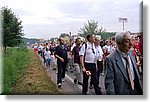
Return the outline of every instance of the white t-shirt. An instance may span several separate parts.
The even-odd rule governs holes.
[[[52,62],[56,62],[55,56],[53,55],[51,55],[51,60]]]
[[[89,42],[87,42],[87,47],[85,51],[85,44],[82,46],[79,52],[80,57],[82,55],[83,57],[85,53],[85,62],[88,63],[95,63],[96,61],[96,50],[94,44],[92,44]],[[93,52],[92,50],[93,47]]]
[[[42,51],[43,48],[44,47],[40,45],[38,48],[38,51]]]
[[[34,48],[35,49],[39,46],[35,45]]]
[[[98,61],[102,61],[103,56],[104,54],[102,49],[100,45],[99,45],[97,46],[96,47],[96,58]]]
[[[45,51],[44,56],[45,54],[45,59],[51,59],[51,54],[50,56],[51,52],[49,51]]]
[[[71,47],[71,52],[73,49],[76,45],[75,43],[74,43]]]
[[[108,53],[111,53],[115,50],[113,46],[109,45],[105,45],[103,48],[105,52],[107,49]]]

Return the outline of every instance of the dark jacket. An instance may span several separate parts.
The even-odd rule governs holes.
[[[115,50],[114,52],[107,57],[106,56],[105,63],[106,72],[105,83],[105,87],[107,94],[114,95],[126,95],[133,94],[131,90],[132,90],[131,87],[127,72],[120,55],[118,50]],[[137,93],[135,94],[143,94],[140,80],[139,75],[137,68],[136,61],[134,54],[131,52],[129,52],[129,54],[131,61],[133,65],[133,69],[135,74],[135,79],[134,83],[137,90]]]

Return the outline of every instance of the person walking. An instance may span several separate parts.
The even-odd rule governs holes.
[[[141,83],[139,75],[137,68],[135,56],[131,50],[130,51],[131,45],[131,36],[129,32],[121,32],[116,34],[115,38],[117,46],[117,49],[112,53],[108,56],[106,57],[105,62],[106,71],[105,84],[106,93],[109,95],[142,95],[143,93],[141,85]]]
[[[93,34],[89,34],[88,36],[87,34],[87,40],[88,42],[84,44],[81,48],[79,52],[80,58],[80,62],[82,67],[83,73],[83,81],[82,90],[82,94],[86,95],[88,90],[88,83],[89,75],[91,76],[91,80],[93,80],[94,90],[95,88],[95,94],[99,95],[103,94],[102,93],[99,86],[98,85],[97,73],[96,68],[96,50],[94,44],[95,40],[95,36]]]
[[[81,46],[80,46],[82,41],[81,40],[80,38],[77,38],[75,41],[76,44],[72,51],[72,56],[73,64],[75,71],[74,77],[74,81],[75,85],[77,83],[80,85],[82,85],[81,74],[81,68],[80,59],[79,52],[81,48]]]
[[[97,66],[97,74],[98,84],[100,87],[99,82],[100,76],[103,72],[103,64],[104,54],[102,49],[100,45],[100,39],[96,38],[94,44],[95,44],[96,52],[96,56],[97,64],[96,62]],[[93,84],[91,79],[89,88],[92,89],[93,88]]]
[[[48,72],[50,69],[50,65],[51,57],[51,53],[48,49],[47,47],[46,50],[44,54],[46,62],[47,70]]]
[[[61,87],[62,83],[63,82],[64,82],[65,75],[67,63],[68,62],[67,51],[67,47],[65,45],[64,39],[63,38],[59,38],[59,44],[56,48],[55,52],[55,56],[57,59],[58,72],[57,75],[57,82],[59,89]]]

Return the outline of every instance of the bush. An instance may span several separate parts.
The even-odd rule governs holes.
[[[14,86],[16,84],[17,80],[21,78],[25,69],[25,65],[27,65],[29,61],[28,58],[29,60],[29,51],[27,49],[21,50],[18,48],[8,48],[7,51],[8,52],[4,54],[4,69],[3,67],[4,73],[4,83],[3,94],[11,94],[12,92],[12,86]]]

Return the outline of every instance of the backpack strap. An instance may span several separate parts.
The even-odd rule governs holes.
[[[85,43],[85,51],[87,48],[87,43]]]
[[[87,43],[85,43],[85,48],[84,59],[84,63],[85,61],[86,51],[87,47]]]

